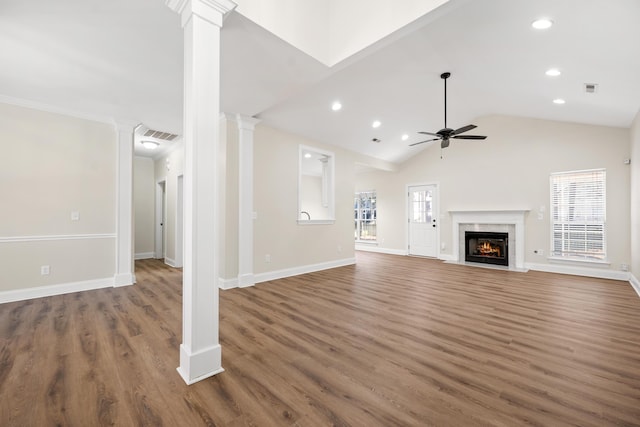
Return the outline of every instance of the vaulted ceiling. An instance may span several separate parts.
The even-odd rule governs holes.
[[[407,145],[420,139],[417,130],[435,131],[443,127],[441,72],[450,71],[448,125],[452,127],[462,126],[485,114],[505,114],[627,128],[640,107],[640,24],[640,3],[636,0],[481,0],[452,0],[360,52],[330,67],[302,52],[235,11],[226,21],[222,34],[222,111],[260,117],[264,123],[328,144],[332,144],[389,161],[401,162],[429,145],[411,148]],[[95,116],[138,121],[150,128],[180,134],[182,130],[182,31],[179,17],[160,0],[2,0],[0,8],[0,101],[27,100]],[[530,23],[541,16],[551,18],[555,24],[545,32],[532,29]],[[585,94],[584,83],[597,83],[597,93]],[[555,67],[563,73],[557,77],[546,77],[545,70]],[[331,111],[332,101],[341,100],[342,111]],[[554,98],[566,99],[564,106],[551,103]],[[376,119],[382,123],[376,130],[370,124]],[[400,140],[406,132],[410,139]]]

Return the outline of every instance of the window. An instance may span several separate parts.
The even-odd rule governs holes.
[[[432,190],[417,190],[412,192],[412,201],[411,199],[413,217],[411,217],[413,223],[431,223],[433,218],[432,199]]]
[[[376,191],[367,191],[365,192],[359,192],[355,194],[354,210],[355,212],[355,240],[358,242],[375,242],[377,238],[376,235],[376,221],[377,217],[376,200]]]
[[[606,235],[605,231],[606,203],[606,171],[602,169],[556,173],[552,174],[550,179],[551,207],[551,256],[592,261],[601,261],[606,259]]]

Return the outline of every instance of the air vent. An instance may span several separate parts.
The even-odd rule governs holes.
[[[584,86],[585,92],[588,93],[596,93],[598,90],[598,84],[592,83],[585,83]]]
[[[149,129],[144,134],[145,137],[150,137],[162,140],[171,141],[177,137],[177,136],[178,135],[165,132]]]

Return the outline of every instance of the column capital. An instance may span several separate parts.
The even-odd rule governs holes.
[[[217,26],[222,27],[223,21],[226,16],[237,7],[237,4],[230,0],[166,0],[166,5],[175,12],[181,15],[183,28],[189,21],[193,14],[197,15]]]
[[[253,117],[237,114],[234,116],[238,126],[238,129],[245,130],[253,131],[256,125],[262,121],[259,119]]]

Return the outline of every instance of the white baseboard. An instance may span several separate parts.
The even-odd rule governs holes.
[[[254,275],[255,283],[259,283],[283,278],[329,269],[355,264],[356,262],[355,258],[347,258],[338,260],[315,264],[268,272],[258,274]]]
[[[128,286],[134,284],[135,282],[135,276],[131,273],[126,273],[122,274],[115,274],[114,279],[113,286],[116,287]]]
[[[532,270],[547,272],[582,276],[609,279],[616,280],[629,281],[630,274],[627,272],[604,269],[584,267],[573,266],[554,264],[546,264],[526,263],[525,267]]]
[[[374,245],[366,244],[355,244],[355,250],[387,254],[396,255],[407,255],[407,251],[400,249],[382,248]]]
[[[237,278],[231,279],[226,279],[220,278],[219,277],[218,282],[219,289],[226,290],[237,288],[238,288],[238,282]]]
[[[173,259],[166,257],[164,259],[165,264],[170,265],[168,266],[176,268],[177,266],[176,261]]]
[[[438,255],[438,259],[444,261],[450,262],[455,261],[455,257],[451,254],[442,254],[442,253]]]
[[[61,284],[5,291],[0,292],[0,303],[5,303],[25,300],[59,295],[76,292],[99,289],[103,288],[114,287],[115,281],[113,277],[108,278]]]
[[[640,298],[640,282],[633,274],[629,273],[629,281],[631,285],[638,295]]]
[[[144,253],[137,253],[134,255],[134,259],[137,260],[147,259],[151,259],[155,258],[155,252],[146,252]]]

